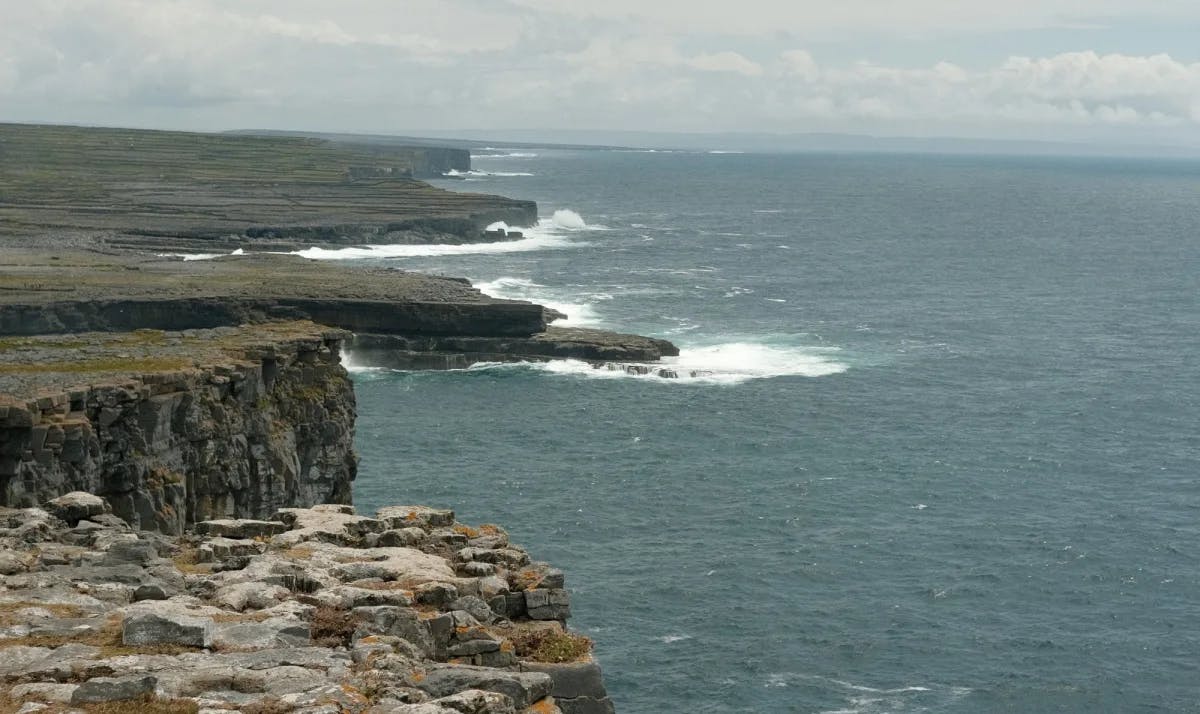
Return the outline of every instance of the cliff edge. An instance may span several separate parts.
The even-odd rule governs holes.
[[[179,534],[190,524],[212,518],[265,517],[285,506],[349,502],[358,461],[353,449],[355,400],[352,384],[340,362],[340,347],[349,334],[304,321],[180,332],[99,333],[0,339],[0,505],[30,507],[73,490],[105,496],[118,516],[136,528]]]

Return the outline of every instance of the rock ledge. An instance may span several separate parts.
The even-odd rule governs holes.
[[[342,503],[280,510],[267,521],[225,520],[198,524],[192,532],[176,537],[136,531],[82,494],[70,494],[43,508],[0,509],[0,674],[0,706],[23,712],[87,711],[105,705],[104,711],[265,712],[384,714],[603,714],[614,712],[588,640],[565,629],[571,606],[561,571],[535,561],[497,526],[470,527],[455,520],[453,511],[397,505],[366,518]],[[71,524],[50,511],[83,517]]]

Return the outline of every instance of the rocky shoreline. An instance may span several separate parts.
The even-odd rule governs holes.
[[[517,714],[601,714],[614,712],[588,639],[565,629],[571,606],[562,571],[531,559],[499,526],[459,524],[452,511],[418,506],[385,507],[371,519],[342,504],[282,509],[266,520],[225,519],[200,522],[186,535],[175,537],[134,530],[100,497],[78,491],[53,499],[40,508],[0,510],[0,683],[0,712],[74,712],[255,712],[261,714]]]
[[[458,524],[452,512],[416,506],[385,509],[369,519],[353,510],[355,396],[340,355],[350,347],[359,363],[401,369],[456,369],[482,361],[580,359],[602,368],[678,377],[657,362],[679,351],[664,339],[552,326],[563,315],[538,304],[487,297],[465,280],[382,268],[353,268],[266,252],[370,242],[463,242],[520,238],[486,232],[490,222],[534,225],[538,209],[532,202],[442,191],[412,178],[426,172],[469,167],[469,154],[426,147],[375,148],[296,137],[266,138],[0,124],[0,472],[0,714],[240,711],[315,714],[606,714],[614,710],[587,640],[564,629],[571,608],[562,573],[512,545],[501,527]],[[252,253],[187,262],[171,253],[233,250]]]

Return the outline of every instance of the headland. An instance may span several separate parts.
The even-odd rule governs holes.
[[[677,348],[654,338],[552,326],[563,315],[534,303],[491,298],[462,279],[309,260],[289,253],[309,246],[496,241],[521,237],[491,224],[533,225],[538,211],[532,202],[443,191],[418,179],[470,167],[465,150],[313,139],[0,124],[0,499],[5,584],[0,590],[0,646],[12,663],[0,675],[9,692],[0,711],[83,709],[115,702],[209,710],[328,712],[612,712],[588,649],[562,627],[569,607],[560,572],[534,563],[496,527],[474,529],[423,506],[367,518],[353,514],[355,399],[341,355],[350,348],[359,363],[403,369],[456,369],[483,361],[581,359],[600,367],[648,371]],[[184,260],[193,253],[223,254],[213,260]],[[566,654],[530,655],[541,645]]]

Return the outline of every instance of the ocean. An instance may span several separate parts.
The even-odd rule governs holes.
[[[780,155],[522,150],[483,151],[470,174],[437,185],[538,201],[544,219],[520,241],[476,246],[397,246],[306,254],[467,277],[488,294],[539,301],[569,314],[569,323],[668,337],[682,347],[680,380],[635,376],[574,363],[483,366],[456,372],[357,371],[361,470],[354,494],[361,511],[396,502],[454,507],[464,522],[499,522],[536,556],[564,568],[573,596],[574,628],[592,637],[618,712],[1200,712],[1200,164],[1186,161],[895,155]]]

